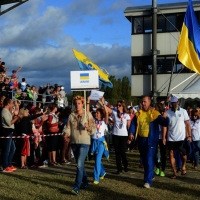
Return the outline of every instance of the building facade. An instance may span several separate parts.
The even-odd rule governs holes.
[[[166,96],[167,94],[171,73],[173,69],[173,74],[171,84],[171,88],[173,92],[177,92],[181,91],[189,86],[198,80],[200,76],[195,75],[190,78],[189,77],[194,73],[186,68],[180,63],[176,54],[181,30],[183,23],[187,5],[186,1],[185,3],[161,4],[157,6],[157,48],[158,52],[157,61],[157,89],[160,96]],[[131,91],[131,95],[134,96],[151,95],[152,86],[152,65],[153,61],[152,56],[152,5],[148,6],[130,7],[125,9],[124,13],[126,18],[131,22],[131,56],[132,62]],[[193,1],[193,6],[197,17],[200,23],[200,3],[198,0],[197,2]],[[174,87],[185,80],[187,80],[177,88]]]

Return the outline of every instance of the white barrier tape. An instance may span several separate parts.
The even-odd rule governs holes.
[[[1,138],[28,138],[32,136],[34,136],[34,134],[30,135],[22,136],[4,136],[0,137]],[[56,134],[52,134],[40,135],[38,135],[42,137],[55,136],[62,135],[62,133],[54,133]]]

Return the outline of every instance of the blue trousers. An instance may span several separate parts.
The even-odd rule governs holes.
[[[12,138],[5,138],[7,139],[3,139],[3,168],[6,168],[12,166],[12,160],[16,149],[15,144]],[[12,133],[8,135],[8,136],[12,136]]]
[[[152,180],[154,177],[154,157],[157,146],[152,146],[148,145],[148,138],[140,137],[138,137],[138,146],[141,158],[143,163],[144,169],[144,183],[148,183],[151,187],[152,185]]]
[[[194,152],[194,167],[198,167],[199,161],[199,151],[195,151],[197,152]],[[200,148],[200,140],[196,141],[193,141],[193,142],[196,146]]]
[[[99,182],[99,178],[100,176],[104,176],[105,174],[105,170],[103,165],[101,161],[103,154],[105,148],[103,142],[99,142],[98,145],[98,152],[95,156],[95,160],[94,171],[94,180]]]
[[[76,177],[75,182],[73,186],[73,188],[79,190],[81,186],[82,182],[84,185],[88,184],[87,176],[84,165],[85,160],[89,150],[89,146],[91,145],[83,144],[73,144],[71,145],[77,164]]]

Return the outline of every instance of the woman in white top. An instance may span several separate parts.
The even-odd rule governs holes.
[[[199,116],[200,118],[199,112],[197,110],[193,110],[191,113],[191,117],[190,124],[191,126],[192,140],[196,147],[200,148],[200,121]],[[199,159],[199,152],[198,150],[196,153],[195,152],[193,157],[194,159],[194,169],[196,170],[198,169]]]
[[[125,105],[124,101],[118,101],[117,104],[117,109],[113,109],[112,113],[113,115],[114,121],[114,125],[112,134],[113,138],[113,142],[115,150],[116,160],[117,170],[116,174],[120,174],[122,172],[122,168],[121,159],[122,161],[124,167],[124,171],[127,172],[128,171],[127,166],[128,168],[128,164],[126,156],[126,149],[128,138],[128,133],[127,129],[129,129],[130,123],[130,117],[127,113],[126,105]]]

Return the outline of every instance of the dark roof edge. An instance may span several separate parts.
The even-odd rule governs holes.
[[[162,4],[157,4],[157,8],[165,10],[166,9],[186,8],[188,3],[189,2],[178,2],[178,3]],[[141,6],[127,7],[124,12],[124,13],[135,12],[147,11],[151,10],[152,6],[153,5],[144,5],[146,6]],[[200,1],[193,1],[193,5],[194,7],[199,6],[200,6]]]

